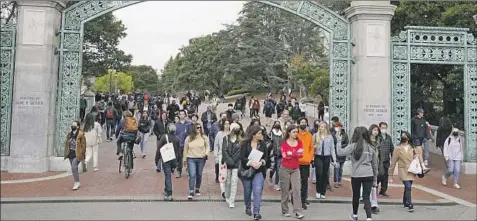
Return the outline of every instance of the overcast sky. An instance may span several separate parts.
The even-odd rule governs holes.
[[[119,48],[126,52],[133,55],[133,65],[150,65],[159,71],[171,56],[176,54],[181,46],[187,45],[189,39],[218,31],[224,28],[223,24],[229,24],[235,22],[244,2],[236,1],[201,1],[197,2],[175,1],[151,1],[137,4],[115,11],[114,14],[124,23],[127,28],[127,37],[120,42]]]

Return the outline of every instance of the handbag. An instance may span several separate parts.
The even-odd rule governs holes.
[[[425,175],[423,167],[421,162],[419,159],[419,157],[416,157],[416,153],[414,147],[413,150],[413,154],[414,158],[408,168],[408,172],[414,174],[418,176],[418,178],[423,178]]]
[[[169,142],[168,137],[169,136],[165,135],[167,143],[160,148],[160,152],[162,157],[163,162],[168,162],[172,160],[176,159],[173,143]]]
[[[249,169],[244,169],[241,162],[239,164],[238,170],[238,174],[239,178],[244,179],[252,179],[255,174],[255,169],[253,167],[249,167]]]

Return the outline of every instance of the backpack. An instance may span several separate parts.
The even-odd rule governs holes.
[[[272,105],[271,101],[266,101],[265,104],[265,109],[268,111],[273,109],[273,105]]]
[[[124,131],[126,132],[133,133],[137,132],[138,129],[136,119],[135,119],[132,117],[126,117],[124,121]]]
[[[108,108],[106,112],[106,119],[114,119],[114,112],[112,108]]]

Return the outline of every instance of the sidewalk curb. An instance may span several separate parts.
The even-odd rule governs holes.
[[[170,202],[165,200],[161,197],[153,196],[144,196],[140,197],[44,197],[22,198],[3,198],[0,200],[0,204],[25,204],[48,203],[113,203],[136,202]],[[332,197],[323,200],[311,199],[308,201],[313,204],[351,204],[351,198]],[[435,201],[419,200],[414,201],[414,205],[427,206],[452,206],[459,205],[458,203],[446,200]],[[176,198],[171,202],[192,202],[190,203],[199,202],[224,202],[224,200],[220,198],[212,198],[205,196],[193,200],[189,200],[184,197]],[[402,205],[402,201],[397,199],[383,199],[378,203],[381,205]],[[261,202],[274,203],[280,203],[280,198],[264,198]],[[236,202],[243,202],[243,199],[237,199]]]

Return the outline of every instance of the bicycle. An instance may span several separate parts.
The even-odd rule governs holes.
[[[121,148],[123,155],[123,157],[121,161],[120,159],[119,166],[119,173],[121,173],[121,167],[124,167],[125,172],[124,174],[126,179],[128,179],[130,175],[133,168],[133,153],[134,141],[127,141],[129,142],[124,142],[121,144]]]

